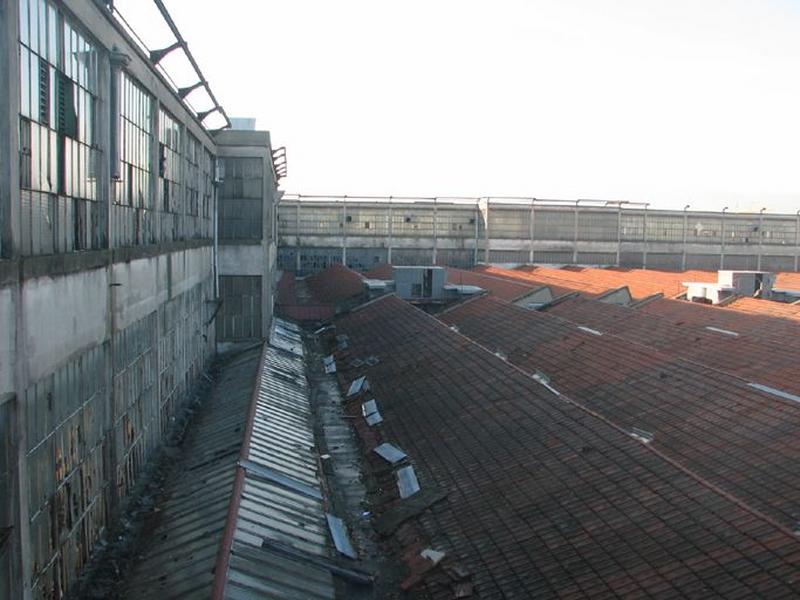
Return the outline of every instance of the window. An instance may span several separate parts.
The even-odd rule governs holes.
[[[228,240],[261,240],[263,223],[263,162],[261,158],[252,157],[250,158],[221,158],[224,169],[225,177],[221,186],[219,200],[220,228],[220,238]]]
[[[115,200],[118,204],[147,209],[153,209],[153,200],[150,195],[151,167],[150,151],[152,142],[152,98],[126,73],[122,73],[120,80],[120,157],[123,165],[120,171],[121,178],[115,185]]]
[[[20,153],[28,157],[25,164],[31,167],[30,176],[20,177],[23,188],[95,200],[97,191],[93,175],[97,151],[93,132],[95,104],[97,92],[97,53],[93,44],[64,18],[49,1],[20,0],[20,113],[26,138],[20,141]]]
[[[162,109],[159,113],[159,175],[162,179],[160,187],[161,193],[161,207],[162,212],[176,213],[180,212],[181,184],[180,145],[181,131],[179,123],[168,113]]]

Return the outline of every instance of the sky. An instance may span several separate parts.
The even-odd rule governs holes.
[[[460,196],[521,196],[554,199],[599,199],[650,202],[653,207],[746,210],[795,213],[800,204],[800,0],[540,0],[446,1],[164,0],[221,104],[230,116],[257,118],[257,128],[270,130],[274,146],[287,146],[289,175],[280,186],[289,193],[314,194]],[[147,0],[116,0],[116,5],[150,47],[170,44],[169,36]],[[180,58],[173,56],[164,63],[181,85],[193,82]]]

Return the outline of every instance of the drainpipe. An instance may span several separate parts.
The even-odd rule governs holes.
[[[763,218],[764,212],[767,208],[761,208],[759,215],[759,241],[758,248],[757,267],[757,271],[761,271],[762,259],[763,233]]]
[[[686,270],[687,248],[686,249],[687,239],[687,234],[688,218],[687,211],[690,206],[688,203],[683,210],[683,247],[681,268],[682,272]]]
[[[529,224],[529,252],[528,263],[533,265],[534,261],[534,248],[535,226],[535,198],[531,198],[531,202]]]
[[[725,246],[725,216],[728,209],[727,206],[722,209],[721,228],[721,250],[720,259],[719,270],[724,270]]]

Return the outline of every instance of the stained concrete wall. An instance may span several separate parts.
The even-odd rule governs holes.
[[[191,134],[216,156],[217,143],[100,2],[65,0],[51,5],[93,42],[98,51],[99,81],[95,118],[98,198],[90,201],[57,196],[57,202],[92,201],[93,229],[104,233],[81,252],[67,252],[65,247],[38,243],[36,253],[22,242],[33,233],[22,229],[19,165],[19,0],[0,0],[0,73],[6,86],[0,93],[0,313],[0,532],[12,527],[8,541],[0,535],[0,598],[56,598],[73,591],[80,573],[181,412],[192,397],[215,352],[216,263],[215,246],[210,227],[190,227],[198,218],[181,205],[178,214],[159,205],[157,172],[150,179],[150,210],[157,225],[179,222],[176,235],[155,245],[118,232],[136,230],[138,208],[114,203],[112,172],[111,48],[129,55],[125,70],[151,97],[153,114],[164,108],[178,121],[183,141]],[[271,314],[272,267],[276,253],[272,219],[278,194],[267,133],[252,131],[246,141],[256,144],[269,178],[264,240],[257,252],[223,259],[226,269],[259,270],[267,290],[264,332]],[[152,164],[158,164],[158,134],[151,136]],[[184,185],[190,178],[183,168]]]

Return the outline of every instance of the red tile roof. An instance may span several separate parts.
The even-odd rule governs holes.
[[[285,270],[277,284],[276,293],[276,312],[283,317],[299,321],[329,320],[337,311],[358,303],[365,295],[362,276],[346,267],[336,264],[327,269],[300,281],[296,280],[294,273]]]
[[[523,281],[513,281],[505,278],[493,276],[490,274],[447,267],[447,282],[453,284],[462,285],[471,285],[480,287],[484,289],[489,293],[503,300],[511,302],[527,295],[542,286]]]
[[[553,276],[544,270],[528,271],[517,269],[507,269],[493,266],[481,265],[476,267],[474,271],[513,281],[524,282],[530,285],[547,286],[553,290],[554,297],[576,291],[595,297],[619,286],[608,287],[568,278],[569,272],[562,272],[564,276]],[[559,271],[553,268],[546,271]]]
[[[800,273],[788,272],[778,273],[775,285],[776,288],[779,288],[795,290],[800,290]]]
[[[697,319],[691,322],[677,321],[631,308],[603,303],[588,299],[574,298],[549,308],[547,312],[595,330],[616,335],[631,342],[648,346],[673,356],[678,356],[716,369],[734,374],[751,382],[756,382],[800,395],[800,380],[794,374],[800,361],[800,323],[783,323],[782,327],[775,329],[783,336],[779,343],[774,335],[772,339],[761,337],[755,327],[742,331],[741,323],[750,319],[750,315],[742,315],[726,329]],[[715,308],[703,313],[712,315]],[[683,306],[691,306],[686,301]],[[717,327],[713,331],[707,327]]]
[[[591,289],[598,288],[604,291],[624,286],[628,287],[633,297],[639,299],[659,293],[671,297],[684,292],[683,281],[717,281],[717,274],[713,272],[698,271],[673,272],[636,269],[574,267],[559,269],[535,266],[525,266],[511,271],[527,273],[533,276],[549,278],[580,291],[582,286],[587,286]]]
[[[364,294],[364,278],[358,273],[341,264],[334,264],[326,269],[307,278],[306,282],[314,298],[317,303],[325,303],[336,304]]]
[[[791,531],[758,514],[739,499],[718,490],[668,457],[695,450],[671,443],[670,429],[695,433],[728,470],[727,479],[751,481],[776,503],[785,496],[775,493],[775,478],[783,485],[796,482],[790,458],[771,471],[769,454],[750,472],[737,460],[747,456],[744,441],[752,426],[725,422],[726,412],[709,411],[705,399],[694,398],[683,422],[677,419],[656,430],[656,442],[646,446],[625,433],[632,423],[645,426],[660,413],[658,394],[639,394],[611,418],[596,414],[615,397],[612,380],[597,386],[586,376],[583,387],[592,388],[592,409],[551,393],[527,374],[393,296],[386,296],[337,320],[337,332],[349,335],[349,348],[337,357],[348,381],[365,374],[383,415],[382,436],[406,451],[424,490],[438,488],[448,495],[414,520],[425,538],[401,542],[407,549],[420,542],[447,553],[443,568],[418,575],[415,589],[432,598],[453,598],[455,588],[448,574],[461,570],[467,574],[479,598],[599,597],[794,596],[800,572],[800,545]],[[486,296],[463,305],[458,320],[481,337],[491,350],[497,340],[517,359],[528,349],[528,329],[563,352],[580,349],[583,339],[565,339],[564,322],[551,316],[536,315]],[[774,423],[775,455],[784,454],[780,444],[796,433],[782,430],[781,402],[763,402],[760,410],[727,393],[728,414],[746,406],[754,417],[768,418]],[[377,364],[348,369],[351,359],[378,356]],[[731,425],[721,436],[740,436],[719,449],[717,427]],[[515,316],[524,313],[553,327],[540,328]],[[677,373],[672,369],[660,383],[667,395]],[[580,381],[581,362],[574,362],[572,380]],[[557,387],[563,380],[548,365]],[[639,376],[649,360],[639,357]],[[611,366],[613,353],[598,356]],[[780,508],[791,513],[797,504],[788,503]],[[488,325],[500,328],[501,335],[493,336]],[[607,379],[626,380],[619,371]],[[637,369],[631,367],[628,379],[637,377]],[[498,306],[508,321],[499,318]]]
[[[540,370],[548,376],[552,386],[629,431],[636,428],[654,433],[652,447],[742,501],[789,527],[794,527],[800,517],[800,488],[793,465],[800,454],[800,404],[755,390],[742,380],[714,369],[609,335],[598,336],[579,329],[574,324],[550,314],[535,312],[481,297],[443,314],[442,319],[488,348],[505,352],[510,362],[530,373]]]
[[[393,278],[393,265],[386,263],[381,263],[364,273],[364,277],[371,279],[392,280]]]
[[[798,307],[771,301],[747,298],[743,298],[723,307],[675,300],[661,299],[646,304],[636,309],[648,315],[657,315],[676,325],[689,325],[712,326],[758,337],[776,344],[791,345],[796,348],[800,343],[800,338],[792,332],[797,319],[791,312]]]

